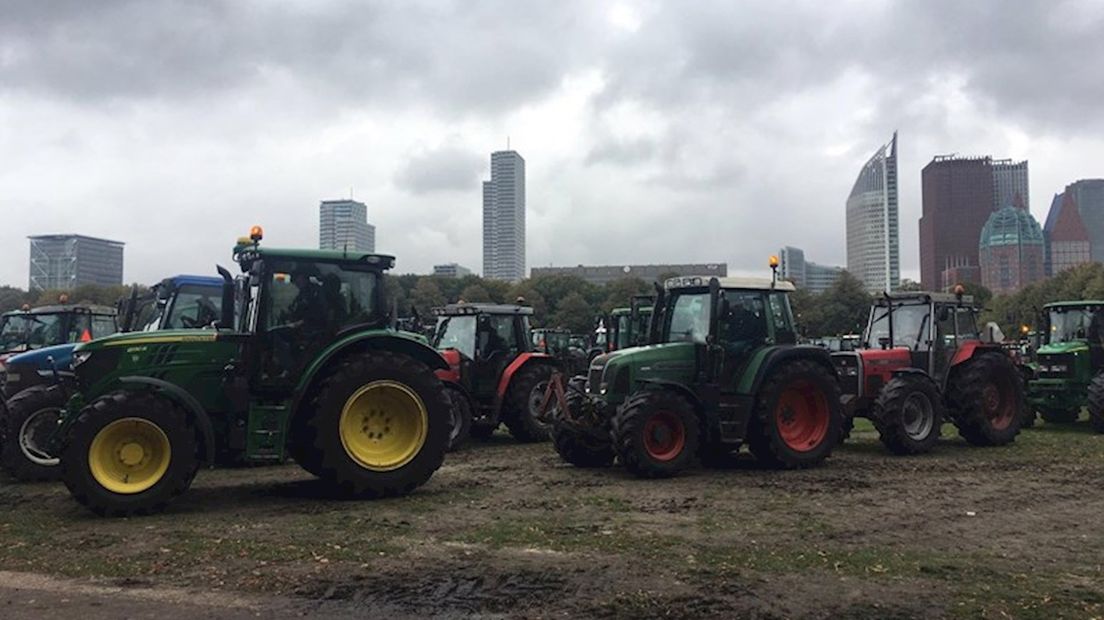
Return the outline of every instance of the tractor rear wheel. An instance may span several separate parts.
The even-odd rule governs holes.
[[[1104,433],[1104,371],[1094,377],[1088,388],[1088,402],[1089,422],[1095,432],[1100,433]]]
[[[322,380],[317,399],[318,405],[304,425],[322,477],[347,495],[371,498],[404,495],[426,482],[441,465],[448,445],[450,418],[450,402],[444,386],[428,366],[409,357],[387,351],[370,351],[345,359]]]
[[[450,403],[450,428],[448,446],[448,451],[454,451],[467,442],[471,433],[472,423],[472,406],[466,394],[455,388],[446,388]]]
[[[586,468],[611,466],[615,458],[614,447],[609,439],[603,440],[590,434],[579,431],[560,421],[553,421],[551,434],[554,447],[563,460],[576,466]],[[567,418],[578,420],[586,398],[585,394],[569,387],[566,391]]]
[[[808,360],[798,360],[785,363],[773,370],[760,389],[748,434],[748,445],[753,455],[761,462],[772,467],[786,469],[811,467],[823,463],[838,442],[842,429],[842,414],[840,402],[840,389],[834,375],[821,364]]]
[[[512,378],[505,399],[503,417],[503,421],[514,438],[522,442],[535,442],[544,441],[549,438],[549,424],[542,422],[538,417],[548,384],[555,370],[553,366],[545,363],[530,363],[522,369]]]
[[[630,396],[611,421],[611,435],[615,449],[625,467],[638,477],[651,478],[669,477],[678,473],[690,465],[698,452],[700,443],[700,424],[694,405],[680,394],[666,390],[645,390]]]
[[[99,398],[82,410],[68,433],[61,460],[62,479],[76,500],[101,516],[122,517],[160,512],[175,498],[188,489],[200,465],[196,432],[184,409],[171,400],[153,392],[115,391]]]
[[[1074,423],[1078,420],[1080,413],[1079,409],[1068,410],[1060,409],[1048,409],[1040,412],[1040,415],[1045,422],[1049,424],[1069,424]]]
[[[884,386],[874,404],[872,419],[882,442],[893,454],[910,455],[929,452],[938,440],[944,415],[941,399],[938,389],[927,375],[903,374],[894,377]]]
[[[1000,353],[985,353],[966,363],[964,368],[953,376],[949,390],[950,401],[955,409],[954,419],[960,435],[969,443],[976,446],[997,446],[1012,443],[1020,431],[1024,416],[1025,400],[1022,380],[1011,359]]]
[[[65,404],[65,392],[58,386],[36,385],[21,391],[8,401],[4,432],[7,439],[0,447],[0,463],[13,478],[22,481],[36,481],[55,480],[60,477],[60,460],[46,449],[46,442],[57,427],[61,411]]]

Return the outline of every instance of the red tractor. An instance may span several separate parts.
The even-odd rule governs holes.
[[[977,306],[957,288],[955,294],[914,292],[887,294],[872,306],[860,350],[832,354],[839,377],[845,410],[850,414],[844,429],[850,429],[852,417],[867,417],[873,422],[884,445],[893,453],[906,455],[928,452],[934,447],[945,419],[953,422],[966,442],[980,447],[1010,444],[1019,432],[1024,418],[1025,398],[1022,378],[1011,358],[993,338],[983,338],[976,324]]]
[[[448,370],[438,370],[437,375],[444,382],[453,404],[453,424],[450,447],[457,447],[470,435],[482,439],[488,438],[503,422],[517,440],[525,442],[545,441],[549,436],[549,426],[538,418],[550,378],[560,368],[556,357],[534,351],[529,324],[532,308],[523,306],[474,303],[458,303],[433,310],[438,317],[433,343],[449,365]]]

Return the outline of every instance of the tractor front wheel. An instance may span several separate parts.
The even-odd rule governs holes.
[[[1104,372],[1096,375],[1090,383],[1088,390],[1088,402],[1089,422],[1094,431],[1098,433],[1104,433]]]
[[[425,483],[442,464],[448,445],[450,425],[450,401],[445,388],[429,367],[409,357],[386,351],[370,351],[344,359],[323,381],[318,393],[316,408],[304,424],[313,454],[310,459],[317,463],[320,476],[347,495],[372,498],[404,495]]]
[[[955,409],[955,421],[960,435],[969,443],[976,446],[997,446],[1012,443],[1020,431],[1024,417],[1025,399],[1021,377],[1011,359],[1000,353],[985,353],[965,363],[965,367],[952,378],[950,388],[950,401]]]
[[[693,404],[680,394],[662,390],[646,390],[631,396],[612,419],[612,439],[616,452],[627,469],[638,477],[651,478],[669,477],[678,473],[690,465],[700,449],[700,426],[697,413]]]
[[[160,512],[175,498],[188,489],[199,467],[196,432],[183,409],[170,399],[152,392],[116,391],[99,398],[81,411],[68,433],[61,461],[62,479],[75,500],[102,516],[122,517]]]
[[[842,416],[839,386],[831,372],[820,364],[807,359],[785,363],[773,370],[760,389],[748,434],[749,449],[759,461],[771,467],[784,469],[803,468],[818,465],[824,461],[838,442],[842,431]]]
[[[472,430],[472,406],[466,394],[455,388],[446,388],[450,403],[450,428],[448,444],[448,451],[454,451],[467,442]]]
[[[612,466],[616,454],[611,441],[586,433],[560,421],[553,421],[551,434],[554,447],[563,460],[578,467],[587,468]],[[569,388],[566,395],[567,419],[578,420],[583,407],[586,395],[574,389]]]
[[[60,460],[46,449],[46,442],[57,427],[61,411],[65,404],[65,394],[59,386],[38,385],[20,391],[7,402],[8,413],[5,420],[4,434],[7,439],[0,447],[0,464],[16,479],[22,481],[35,481],[56,480],[60,475]]]
[[[555,369],[550,364],[530,362],[512,378],[505,399],[503,417],[503,421],[514,438],[522,442],[535,442],[544,441],[549,438],[549,424],[543,422],[538,418],[547,388]]]
[[[939,390],[927,376],[916,374],[903,374],[893,378],[884,386],[875,402],[872,419],[882,442],[892,453],[900,455],[911,455],[929,452],[937,442],[944,415]]]

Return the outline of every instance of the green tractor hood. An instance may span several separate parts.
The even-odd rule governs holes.
[[[607,389],[607,400],[612,403],[618,403],[632,391],[637,382],[652,380],[672,381],[687,384],[692,382],[695,369],[695,344],[690,342],[676,342],[636,347],[622,350],[609,354],[605,361],[601,382]],[[602,384],[593,388],[601,389]]]
[[[1037,354],[1062,354],[1086,352],[1090,349],[1086,341],[1073,341],[1071,342],[1066,342],[1047,344],[1040,347]]]

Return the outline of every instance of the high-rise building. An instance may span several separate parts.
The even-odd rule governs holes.
[[[1012,206],[1007,206],[991,214],[981,232],[979,239],[979,261],[981,277],[981,284],[996,294],[1007,294],[1014,293],[1029,284],[1045,278],[1043,257],[1044,245],[1042,230],[1037,221],[1025,210]]]
[[[472,274],[471,270],[456,263],[448,263],[444,264],[433,265],[433,276],[452,278],[461,278]]]
[[[1055,205],[1061,205],[1067,195],[1072,199],[1072,203],[1076,205],[1081,220],[1090,242],[1092,260],[1098,262],[1104,262],[1104,179],[1083,179],[1067,185],[1063,193],[1056,196],[1046,221],[1047,226],[1045,230],[1049,231],[1053,224],[1058,213],[1055,209]]]
[[[900,284],[899,261],[897,135],[895,131],[890,142],[878,148],[874,154],[864,165],[857,178],[846,203],[847,270],[863,282],[871,293],[895,290]]]
[[[1016,162],[1010,159],[992,160],[994,196],[993,211],[999,210],[1007,206],[1013,206],[1021,209],[1030,212],[1030,202],[1028,172],[1028,161]]]
[[[831,287],[840,276],[843,271],[843,267],[823,265],[805,260],[803,249],[785,245],[779,252],[779,277],[793,283],[795,287],[807,290],[814,293],[820,293]]]
[[[517,282],[525,277],[526,265],[526,234],[525,161],[516,151],[508,150],[491,153],[491,180],[483,182],[483,275],[488,278]]]
[[[1067,269],[1092,260],[1092,246],[1089,235],[1072,193],[1068,191],[1056,195],[1047,218],[1043,232],[1045,243],[1045,271],[1049,277]]]
[[[39,235],[30,237],[29,288],[34,291],[51,290],[70,290],[86,284],[105,285],[120,285],[123,281],[123,242],[114,241],[80,235]]]
[[[983,226],[994,211],[1010,205],[1028,213],[1028,166],[1026,161],[994,160],[990,157],[963,158],[952,156],[936,156],[922,171],[922,216],[919,223],[921,284],[926,290],[939,290],[946,270],[953,269],[960,273],[969,273],[971,267],[979,267],[978,240]]]
[[[324,200],[319,204],[320,224],[319,245],[320,249],[350,250],[360,252],[375,252],[375,227],[367,222],[366,204],[348,198],[338,200]]]

